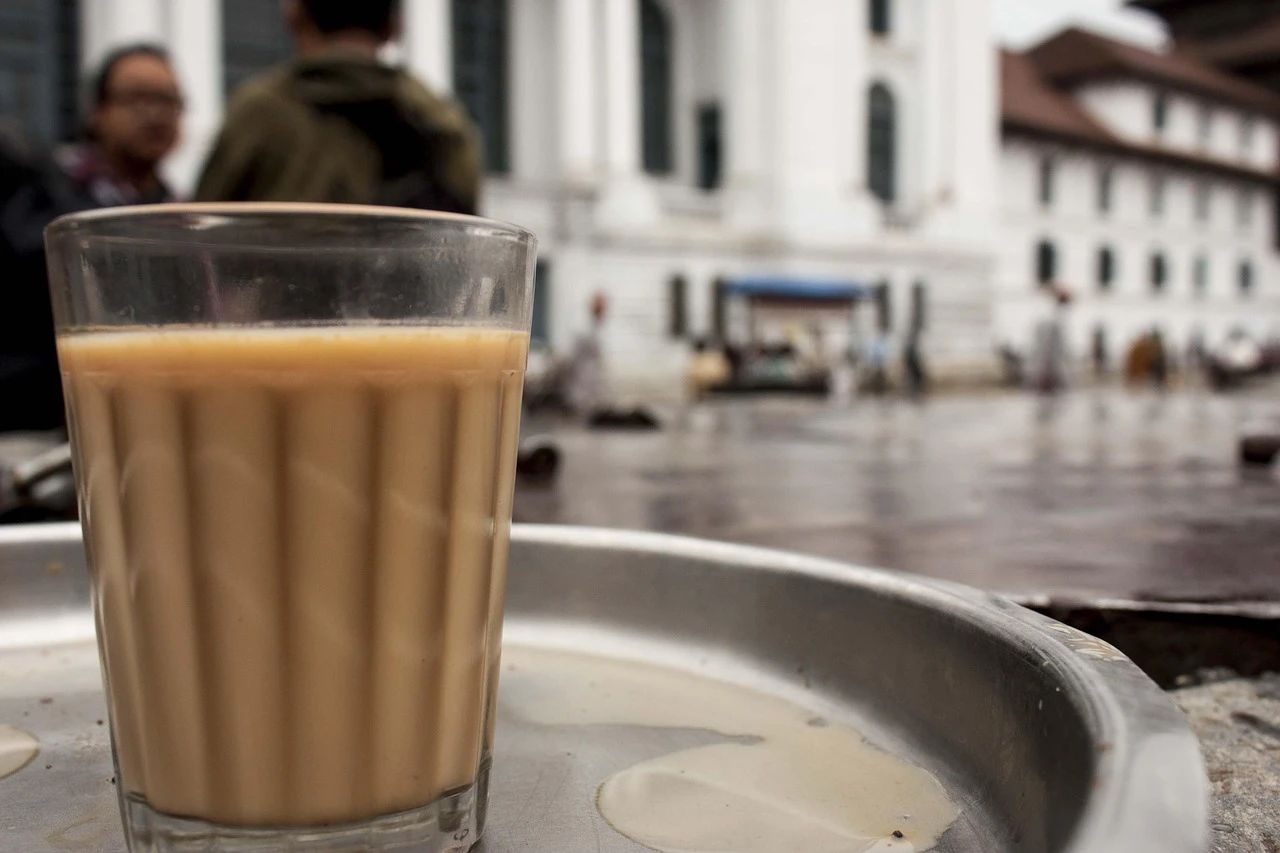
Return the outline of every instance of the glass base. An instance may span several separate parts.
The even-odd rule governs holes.
[[[139,794],[122,795],[121,808],[127,844],[131,853],[185,853],[196,850],[204,853],[293,853],[297,851],[324,851],[328,853],[363,851],[402,851],[416,853],[463,853],[477,843],[483,828],[489,776],[487,762],[474,785],[444,796],[426,806],[346,824],[314,827],[235,827],[156,812]]]

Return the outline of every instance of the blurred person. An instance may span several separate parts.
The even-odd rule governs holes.
[[[1030,380],[1033,390],[1052,394],[1064,389],[1067,383],[1067,371],[1069,360],[1066,338],[1066,314],[1073,298],[1067,290],[1057,286],[1050,286],[1044,289],[1052,304],[1051,311],[1047,317],[1039,322],[1035,329],[1030,357]]]
[[[1127,353],[1125,363],[1125,374],[1126,380],[1130,385],[1137,384],[1150,375],[1155,356],[1152,345],[1152,339],[1149,332],[1145,332],[1132,342]]]
[[[85,141],[57,149],[55,161],[84,208],[171,201],[173,194],[160,175],[160,165],[179,142],[184,101],[175,72],[165,49],[148,43],[119,47],[104,58],[92,80],[90,110]]]
[[[49,153],[38,152],[13,130],[0,134],[0,268],[5,271],[0,294],[0,430],[42,430],[62,427],[64,415],[44,257],[43,229],[61,214],[100,207],[168,201],[173,196],[160,174],[160,166],[179,140],[183,100],[174,70],[163,47],[137,43],[119,48],[106,55],[90,80],[87,115],[82,139]]]
[[[904,347],[903,364],[908,393],[912,398],[918,398],[924,395],[928,389],[928,378],[921,346],[921,333],[918,329],[914,329],[909,333]]]
[[[45,181],[16,132],[0,135],[0,268],[5,271],[0,283],[0,401],[0,430],[41,430],[61,427],[63,412],[50,305],[45,279],[41,230],[51,217],[45,204],[36,205],[37,200],[48,197],[43,188]]]
[[[887,370],[889,355],[889,338],[887,333],[879,330],[868,342],[865,361],[867,374],[865,382],[866,389],[873,394],[884,394],[888,389],[888,375]]]
[[[847,404],[853,400],[857,391],[856,383],[857,371],[857,346],[851,343],[836,358],[830,372],[830,399],[837,404]]]
[[[731,364],[721,348],[710,345],[706,339],[700,338],[693,343],[694,351],[690,361],[687,373],[687,385],[689,398],[695,401],[702,400],[711,389],[725,385],[731,378]]]
[[[1158,328],[1151,330],[1151,344],[1152,358],[1150,368],[1150,380],[1157,389],[1163,390],[1168,382],[1170,371],[1170,357],[1162,334]]]
[[[477,211],[480,174],[480,150],[475,129],[459,105],[427,89],[403,70],[380,63],[377,52],[400,32],[399,0],[287,0],[282,8],[296,48],[296,58],[245,83],[231,98],[224,125],[212,149],[195,194],[204,201],[282,201],[372,203],[469,213]]]
[[[602,332],[607,313],[607,299],[603,293],[595,292],[589,304],[590,324],[586,332],[577,338],[570,356],[567,371],[567,395],[570,406],[576,412],[589,415],[607,403],[605,387],[606,382],[603,359]]]
[[[1091,338],[1091,360],[1095,379],[1103,379],[1109,371],[1109,356],[1105,331],[1101,328],[1095,328]]]

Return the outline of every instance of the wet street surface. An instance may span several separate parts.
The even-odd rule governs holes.
[[[525,436],[549,435],[563,452],[560,475],[548,486],[521,482],[516,495],[516,520],[645,529],[800,551],[873,566],[919,573],[1022,596],[1099,597],[1205,602],[1280,601],[1280,471],[1240,467],[1236,442],[1243,426],[1260,418],[1280,422],[1280,386],[1272,383],[1226,396],[1193,389],[1165,394],[1082,388],[1051,400],[1013,393],[943,395],[921,402],[862,398],[842,407],[818,400],[774,398],[717,400],[663,413],[664,429],[652,432],[604,432],[527,417]]]

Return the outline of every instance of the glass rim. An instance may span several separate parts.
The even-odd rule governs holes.
[[[475,226],[490,230],[492,236],[504,236],[536,245],[536,236],[528,229],[510,222],[475,215],[433,210],[376,205],[302,202],[164,202],[147,204],[136,204],[99,208],[64,214],[54,219],[45,229],[46,238],[79,231],[81,227],[133,219],[148,219],[168,215],[178,217],[208,215],[234,218],[267,217],[304,214],[331,219],[346,218],[365,218],[391,221],[451,224],[459,226]]]

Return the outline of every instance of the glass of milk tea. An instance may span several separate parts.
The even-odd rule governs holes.
[[[521,396],[531,314],[534,238],[523,229],[482,219],[385,208],[314,205],[159,205],[79,214],[59,219],[46,231],[51,287],[125,834],[131,850],[467,850],[484,829]]]

